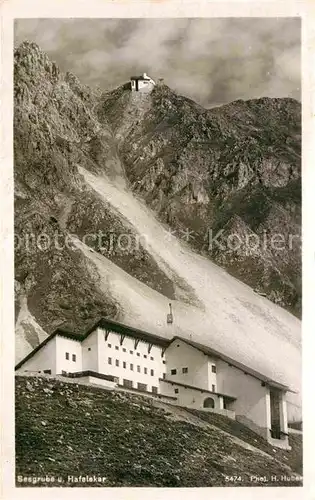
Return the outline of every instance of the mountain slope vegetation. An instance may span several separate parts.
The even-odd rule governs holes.
[[[16,468],[17,486],[116,487],[200,487],[225,486],[301,486],[301,435],[290,435],[291,451],[274,449],[255,433],[228,418],[206,413],[206,420],[185,410],[163,403],[159,400],[125,392],[110,392],[100,388],[76,384],[51,378],[18,376],[16,382]],[[41,478],[47,475],[56,478],[54,482],[43,482],[39,479],[37,483],[19,481],[17,477],[28,478]],[[100,477],[102,482],[74,481],[81,476]],[[298,480],[285,480],[280,477],[294,477]],[[262,483],[254,478],[266,476]],[[273,481],[270,476],[277,476],[278,481]]]

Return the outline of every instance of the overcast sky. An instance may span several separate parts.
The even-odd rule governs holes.
[[[18,19],[15,25],[15,47],[25,40],[34,41],[57,63],[62,71],[71,71],[84,83],[106,89],[111,89],[129,80],[130,75],[146,71],[153,78],[163,77],[166,84],[178,92],[207,107],[240,99],[246,99],[264,96],[275,97],[292,97],[300,99],[300,20],[296,18],[229,18],[225,19],[210,18],[206,19]]]

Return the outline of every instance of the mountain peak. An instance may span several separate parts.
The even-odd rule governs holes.
[[[48,55],[43,51],[40,48],[36,43],[25,40],[14,50],[15,76],[15,81],[22,77],[22,75],[26,73],[27,75],[35,77],[39,75],[55,79],[58,79],[60,72],[59,68],[55,62],[51,61]]]

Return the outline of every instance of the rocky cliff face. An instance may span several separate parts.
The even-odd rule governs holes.
[[[286,242],[282,251],[272,247],[267,243],[274,234],[281,233],[285,239],[300,233],[300,105],[292,99],[262,99],[246,102],[240,101],[208,111],[188,99],[177,95],[165,85],[157,86],[150,95],[142,96],[131,92],[128,83],[109,93],[84,87],[73,74],[61,74],[56,66],[35,44],[26,42],[15,50],[15,104],[14,125],[15,159],[16,306],[19,358],[33,347],[48,333],[60,326],[81,332],[100,316],[108,316],[166,336],[163,316],[170,298],[174,304],[177,333],[183,335],[204,334],[232,349],[232,343],[226,341],[224,334],[238,336],[238,352],[252,360],[247,341],[245,350],[241,336],[257,325],[255,335],[277,351],[271,339],[289,346],[283,373],[290,360],[296,359],[299,341],[298,324],[291,316],[248,289],[212,264],[213,260],[256,291],[297,315],[300,311],[300,251],[295,239],[292,251]],[[254,240],[265,237],[267,245],[222,247],[210,243],[211,230],[224,246],[229,237]],[[261,358],[259,362],[277,366],[277,362],[252,343]],[[169,230],[171,242],[161,243],[161,236]],[[142,238],[147,230],[152,235],[149,246]],[[205,260],[190,250],[205,255]],[[126,242],[132,243],[126,251]]]
[[[300,249],[301,205],[301,180],[300,167],[301,153],[300,104],[292,99],[273,99],[265,98],[248,101],[237,101],[219,108],[206,110],[187,99],[177,95],[164,85],[156,87],[151,96],[133,96],[134,102],[127,98],[128,91],[119,90],[105,96],[99,119],[105,115],[112,124],[127,177],[133,190],[141,195],[163,221],[170,225],[176,234],[237,277],[273,301],[297,315],[301,313],[301,272]]]
[[[121,167],[110,127],[104,121],[100,124],[94,111],[99,102],[98,93],[82,86],[72,74],[61,75],[55,64],[33,43],[24,43],[15,52],[15,104],[14,127],[15,175],[15,225],[16,247],[15,263],[16,291],[16,314],[18,319],[21,304],[27,298],[28,311],[48,333],[61,325],[81,331],[99,316],[117,317],[120,306],[111,298],[110,293],[105,295],[100,292],[98,284],[99,279],[90,262],[77,252],[71,243],[70,234],[82,237],[88,233],[95,234],[102,232],[102,241],[90,239],[89,243],[92,247],[101,246],[103,254],[110,255],[111,260],[132,275],[172,298],[174,294],[172,283],[156,265],[140,243],[132,257],[123,252],[109,250],[110,235],[127,234],[136,239],[135,231],[85,185],[76,171],[78,164],[93,172],[105,172],[111,178],[121,174]],[[38,335],[34,332],[27,337],[32,338],[32,347],[38,343]]]

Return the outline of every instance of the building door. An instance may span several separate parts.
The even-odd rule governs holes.
[[[123,379],[123,386],[129,388],[133,389],[131,388],[133,388],[133,381],[127,379]]]
[[[270,391],[270,401],[271,423],[271,437],[275,439],[280,439],[281,437],[281,431],[280,408],[280,391],[276,389],[271,388]]]
[[[209,397],[205,399],[203,405],[204,408],[213,408],[215,407],[215,403],[213,398]]]

